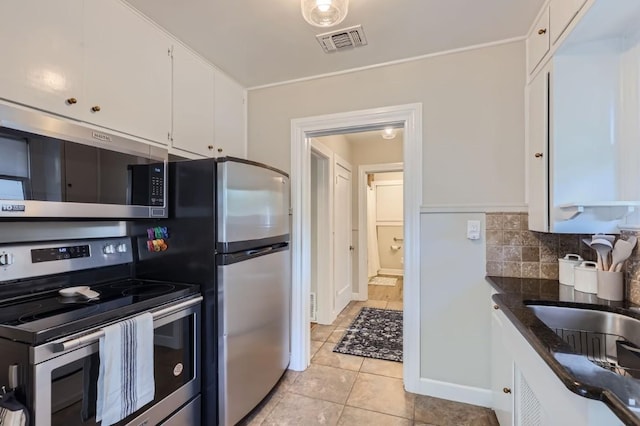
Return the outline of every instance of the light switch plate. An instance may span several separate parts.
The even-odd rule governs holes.
[[[467,223],[467,238],[470,240],[476,240],[480,239],[481,222],[477,220],[468,220]]]

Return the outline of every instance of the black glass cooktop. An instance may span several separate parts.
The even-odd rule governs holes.
[[[130,279],[94,285],[90,285],[90,289],[99,293],[97,298],[89,300],[81,296],[64,297],[56,290],[0,303],[0,337],[33,344],[38,344],[80,331],[107,321],[146,310],[199,292],[198,286],[152,281]]]

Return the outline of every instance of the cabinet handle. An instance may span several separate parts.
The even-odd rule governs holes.
[[[218,148],[217,150],[220,154],[221,152],[222,154],[223,150],[222,148]]]
[[[545,28],[541,28],[543,29],[539,29],[538,32],[539,35],[544,35],[547,31],[547,29]]]
[[[91,111],[95,112],[99,112],[101,110],[100,106],[96,105],[97,106],[93,106],[91,109]]]
[[[208,145],[208,149],[211,150],[215,149],[214,148],[214,146],[212,145]]]
[[[543,157],[543,153],[535,153],[535,158],[541,158]]]
[[[507,394],[511,394],[511,389],[507,387],[504,387],[503,390],[504,393]]]
[[[494,310],[498,310],[499,308],[500,307],[496,304],[493,305]]]
[[[77,103],[77,99],[72,97],[73,98],[70,98],[66,100],[67,104],[72,105]]]

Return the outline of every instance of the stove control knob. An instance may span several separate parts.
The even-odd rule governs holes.
[[[12,253],[4,253],[0,254],[0,266],[9,266],[13,264],[14,262],[14,257]]]
[[[103,253],[106,254],[114,254],[116,249],[115,246],[116,245],[110,244],[103,247]]]
[[[116,250],[119,253],[126,253],[128,250],[128,248],[126,244],[124,243],[122,243],[117,245]]]

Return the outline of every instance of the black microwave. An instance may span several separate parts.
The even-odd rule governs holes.
[[[0,105],[0,218],[24,218],[125,219],[167,217],[167,165],[168,153],[166,149],[90,128],[51,116],[29,110]]]

